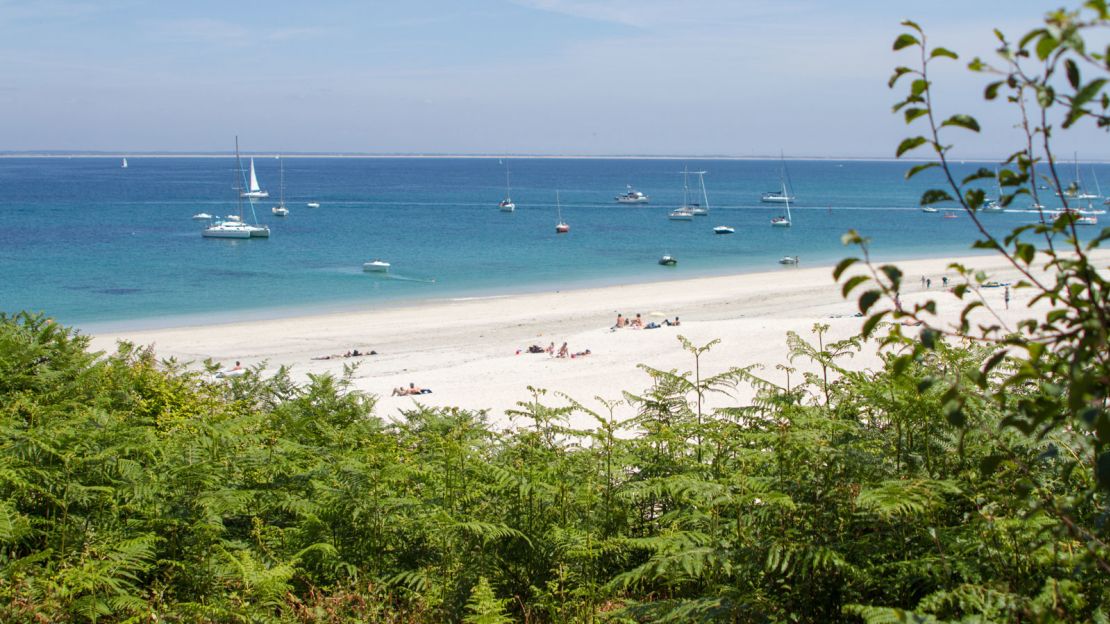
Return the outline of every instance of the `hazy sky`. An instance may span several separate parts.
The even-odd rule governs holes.
[[[1028,0],[934,0],[916,3],[886,0],[534,0],[288,1],[0,0],[0,150],[66,149],[227,151],[237,133],[250,150],[436,153],[520,153],[729,155],[890,156],[906,128],[889,110],[897,95],[885,86],[893,66],[911,60],[890,50],[901,20],[910,16],[929,30],[933,41],[961,52],[963,59],[940,75],[944,105],[981,116],[985,136],[966,140],[965,156],[991,156],[1016,149],[1015,117],[1006,106],[980,104],[982,79],[960,69],[972,55],[992,52],[994,26],[1016,36],[1034,25],[1051,3]],[[1089,131],[1065,140],[1062,148],[1089,158],[1110,158],[1104,132]]]

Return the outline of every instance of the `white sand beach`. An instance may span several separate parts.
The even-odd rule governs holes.
[[[712,374],[736,365],[762,364],[764,377],[785,384],[785,375],[775,364],[789,364],[785,337],[790,330],[808,337],[815,322],[831,325],[827,339],[836,340],[855,334],[860,327],[855,300],[844,300],[828,266],[805,268],[783,267],[768,272],[545,293],[427,303],[411,306],[216,325],[119,332],[92,336],[95,349],[112,350],[118,339],[155,347],[158,356],[198,362],[210,357],[229,367],[239,360],[247,367],[265,363],[266,372],[287,365],[300,381],[310,373],[342,373],[344,365],[358,363],[353,382],[356,388],[380,396],[377,415],[393,419],[416,403],[488,411],[491,421],[509,424],[505,411],[530,398],[528,386],[564,393],[597,410],[602,407],[593,398],[620,399],[623,391],[642,392],[651,382],[638,363],[662,369],[693,370],[694,361],[677,339],[680,334],[699,345],[718,338],[721,342],[702,358],[701,374]],[[963,305],[940,287],[943,275],[955,281],[955,273],[944,268],[954,260],[982,269],[1001,282],[1016,280],[1017,272],[998,256],[896,262],[905,273],[904,304],[936,298],[942,319],[956,320]],[[1007,324],[1029,315],[1029,291],[1011,290],[1010,310],[1005,310],[1003,287],[981,290],[986,301]],[[644,322],[681,319],[680,327],[610,330],[618,313],[631,317],[641,313]],[[590,349],[589,356],[558,358],[526,352],[531,344],[547,347],[553,341],[557,350],[565,341],[572,354]],[[390,396],[391,389],[411,383],[433,391],[418,397]],[[872,366],[878,361],[872,349],[851,360],[854,367]],[[343,354],[353,349],[378,355],[320,360],[321,356]],[[548,394],[547,403],[565,405],[565,399]],[[575,416],[573,424],[589,426],[588,416]],[[920,286],[921,275],[932,279],[931,289]],[[751,393],[742,389],[737,398],[744,400]],[[632,415],[625,406],[617,414]]]

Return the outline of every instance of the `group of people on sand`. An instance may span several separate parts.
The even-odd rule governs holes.
[[[618,313],[615,324],[611,329],[615,330],[627,327],[633,329],[654,329],[666,326],[680,326],[680,320],[678,316],[674,318],[673,322],[668,319],[664,319],[662,323],[650,322],[645,325],[640,313],[637,313],[634,318],[629,319]]]
[[[415,395],[430,394],[431,390],[429,389],[418,387],[411,381],[408,387],[401,386],[393,389],[392,396],[404,396]]]
[[[371,355],[377,355],[376,350],[362,351],[356,348],[341,354],[335,354],[313,357],[312,360],[328,360],[341,358],[360,357]]]
[[[583,357],[587,355],[591,355],[592,351],[588,348],[582,351],[571,353],[567,342],[564,342],[560,348],[556,350],[554,342],[551,342],[546,349],[538,345],[532,345],[527,348],[527,352],[536,354],[541,353],[547,353],[549,356],[559,358],[570,358]],[[522,353],[518,349],[517,354]]]

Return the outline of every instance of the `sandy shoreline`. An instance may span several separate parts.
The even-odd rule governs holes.
[[[94,349],[112,350],[119,339],[154,346],[159,357],[198,362],[209,357],[230,367],[238,359],[247,367],[264,362],[269,371],[288,365],[296,379],[305,380],[308,373],[341,373],[345,364],[358,363],[354,387],[380,396],[377,414],[393,418],[419,400],[422,404],[488,411],[493,422],[509,423],[504,411],[529,398],[528,386],[563,392],[594,408],[601,407],[593,398],[620,399],[623,391],[639,393],[651,384],[638,363],[662,369],[691,370],[694,362],[675,337],[681,334],[697,344],[722,341],[702,359],[703,375],[754,363],[764,365],[763,376],[783,384],[786,376],[775,364],[789,364],[785,338],[789,330],[808,337],[815,322],[830,324],[828,339],[837,340],[857,333],[861,323],[854,300],[844,300],[828,266],[813,268],[788,268],[762,273],[427,303],[368,311],[350,311],[228,324],[103,333],[92,336]],[[897,262],[906,275],[903,300],[907,304],[935,296],[941,317],[954,320],[961,309],[960,302],[939,292],[946,265],[955,260],[984,270],[1000,281],[1015,280],[1017,273],[1001,258],[978,257]],[[1007,323],[1030,314],[1025,304],[1030,293],[1015,290],[1009,311],[1003,309],[1003,288],[981,291]],[[610,330],[618,312],[631,317],[640,312],[646,321],[681,318],[681,326],[647,330]],[[565,359],[527,353],[527,346],[565,343],[572,353],[590,349],[591,356]],[[411,382],[434,391],[418,398],[389,396],[391,389]],[[360,358],[313,359],[355,349],[379,354]],[[853,366],[865,367],[878,362],[874,352],[855,356]],[[932,277],[932,289],[921,287],[920,276]],[[575,416],[574,425],[589,425],[588,416]],[[549,395],[548,404],[566,404],[564,399]],[[632,415],[628,407],[621,407],[617,414]]]

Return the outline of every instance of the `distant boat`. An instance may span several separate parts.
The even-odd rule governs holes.
[[[790,206],[789,199],[787,195],[786,184],[784,180],[782,183],[783,192],[782,190],[783,196],[788,198],[785,201],[786,216],[773,217],[770,224],[774,227],[791,227],[792,223],[792,216],[790,210]]]
[[[277,216],[286,216],[290,213],[285,205],[284,198],[284,161],[279,159],[279,181],[280,194],[279,205],[272,207],[272,213]]]
[[[931,206],[924,206],[920,209],[925,213],[937,213],[940,211],[936,208]]]
[[[1072,215],[1074,225],[1088,225],[1093,226],[1098,224],[1098,220],[1096,216],[1085,211],[1069,208],[1050,213],[1050,217],[1054,220],[1058,219],[1066,215]]]
[[[363,264],[363,272],[388,272],[391,266],[391,263],[378,259],[370,261]]]
[[[305,205],[309,208],[320,208],[320,203],[316,202],[309,202]]]
[[[122,161],[121,168],[125,169],[128,168],[128,163],[126,158],[123,158]]]
[[[783,256],[779,261],[780,264],[787,265],[797,265],[799,262],[799,256]]]
[[[562,220],[561,213],[561,208],[559,198],[559,192],[556,190],[557,218],[556,233],[569,233],[569,225]]]
[[[780,180],[782,187],[781,191],[772,191],[761,193],[761,201],[767,203],[786,203],[790,201],[796,201],[795,197],[792,193],[792,185],[788,185],[789,177],[788,171],[786,167],[784,156],[780,153],[781,168],[780,171]]]
[[[259,185],[257,178],[253,157],[250,159],[249,174],[249,186],[247,190],[241,192],[242,197],[255,199],[260,198],[268,198],[269,194],[268,191],[262,190]]]
[[[195,220],[210,220],[214,217],[210,214],[202,212],[202,213],[193,214],[192,219]]]
[[[511,198],[511,190],[509,169],[507,165],[505,165],[506,183],[506,198],[500,202],[498,206],[502,212],[515,212],[515,204]]]
[[[989,213],[1000,213],[1004,211],[1004,208],[1001,203],[1003,194],[1002,191],[997,166],[995,176],[997,183],[998,200],[992,199],[985,202],[979,209],[980,212]]]
[[[631,185],[627,185],[627,192],[621,195],[616,196],[615,199],[618,203],[625,203],[632,204],[649,202],[649,197],[642,192],[634,190]]]
[[[665,266],[674,266],[677,264],[677,260],[673,255],[665,254],[659,259],[658,264]]]
[[[954,211],[948,210],[943,214],[943,218],[946,219],[954,219],[958,218],[958,216]]]
[[[735,232],[734,228],[727,226],[722,225],[720,226],[716,226],[713,230],[715,234],[732,234]]]
[[[1068,199],[1081,200],[1087,200],[1100,199],[1101,195],[1100,188],[1098,194],[1094,194],[1083,191],[1077,155],[1077,152],[1074,157],[1075,167],[1075,181],[1073,187],[1057,193],[1057,197],[1064,197]],[[1095,172],[1092,166],[1092,175]]]

